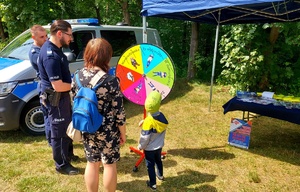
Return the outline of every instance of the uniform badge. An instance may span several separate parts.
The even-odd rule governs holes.
[[[49,56],[53,57],[54,56],[53,53],[52,49],[48,47],[47,50],[47,54],[48,58]]]

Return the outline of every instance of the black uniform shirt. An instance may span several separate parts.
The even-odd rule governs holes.
[[[62,51],[62,50],[50,41],[46,41],[41,48],[38,60],[38,67],[40,75],[41,83],[41,90],[43,93],[46,88],[52,88],[51,81],[54,81],[61,80],[66,83],[71,83],[71,75],[69,69],[69,64],[67,58]]]
[[[31,64],[36,71],[37,72],[37,76],[39,76],[39,73],[37,63],[38,56],[40,52],[40,47],[36,46],[37,45],[32,45],[32,46],[29,53],[29,57]]]

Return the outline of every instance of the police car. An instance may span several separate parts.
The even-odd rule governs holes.
[[[31,135],[44,135],[44,126],[43,115],[40,106],[37,88],[38,81],[36,78],[36,73],[30,63],[28,54],[33,42],[31,35],[29,28],[17,37],[0,52],[0,131],[13,130],[19,129]],[[109,41],[113,49],[113,57],[110,62],[111,69],[110,73],[114,74],[115,67],[121,54],[128,48],[132,46],[143,42],[143,28],[123,25],[99,25],[97,19],[89,18],[84,19],[75,19],[67,20],[72,26],[74,40],[70,45],[68,49],[62,49],[70,62],[69,67],[72,74],[78,69],[83,67],[83,54],[85,46],[90,39],[98,37],[102,37]],[[147,42],[161,47],[160,37],[156,29],[147,28]],[[43,27],[49,31],[50,25]]]

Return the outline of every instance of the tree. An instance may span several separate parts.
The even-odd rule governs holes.
[[[3,3],[0,3],[0,36],[2,41],[4,42],[7,37],[6,37],[3,23],[2,19],[3,21],[3,16],[5,13],[5,7]]]
[[[63,17],[65,13],[63,5],[72,0],[64,1],[36,0],[35,1],[29,0],[25,0],[21,1],[15,0],[3,0],[3,5],[5,5],[5,8],[3,16],[3,20],[6,24],[10,37],[14,37],[30,27],[33,24],[45,24],[49,23],[54,19]]]
[[[6,37],[7,38],[5,34],[4,28],[2,20],[2,17],[0,17],[0,36],[3,42],[4,40],[5,42]]]
[[[128,24],[128,25],[132,24],[130,22],[130,15],[128,10],[129,10],[128,8],[129,4],[128,6],[128,1],[126,0],[116,0],[117,3],[121,6],[123,15],[123,19],[124,23]]]
[[[218,79],[219,84],[231,85],[231,92],[235,93],[236,90],[263,91],[272,91],[278,94],[286,94],[299,95],[300,89],[300,67],[299,50],[298,48],[300,43],[294,40],[298,38],[299,40],[299,35],[292,31],[296,31],[300,29],[300,24],[280,23],[282,24],[272,24],[256,25],[252,24],[231,26],[231,28],[226,34],[222,36],[220,43],[220,51],[222,55],[221,63],[223,64],[223,70]],[[288,44],[288,43],[293,42],[295,43]]]
[[[195,55],[198,49],[198,44],[199,24],[195,22],[192,22],[191,25],[192,30],[191,31],[191,37],[190,48],[189,57],[188,66],[187,79],[189,79],[194,78],[195,74],[195,64],[194,66],[195,59]]]

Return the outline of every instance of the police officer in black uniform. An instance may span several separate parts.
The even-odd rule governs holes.
[[[48,38],[46,29],[44,28],[40,25],[33,25],[30,29],[33,41],[33,44],[31,48],[29,53],[29,57],[32,67],[36,70],[37,76],[38,79],[39,73],[37,63],[37,59],[39,55],[40,51],[40,49],[45,42],[46,42]],[[48,114],[47,109],[45,106],[41,105],[44,117],[45,131],[46,138],[48,142],[48,143],[51,147],[50,132],[50,127],[48,119]],[[40,92],[40,84],[39,82],[38,86],[39,94]]]
[[[40,49],[45,42],[46,42],[48,38],[47,36],[47,32],[45,28],[44,28],[40,25],[33,25],[30,30],[31,32],[32,37],[33,41],[33,44],[30,50],[29,54],[29,58],[31,63],[33,67],[36,71],[38,77],[39,71],[38,73],[37,59],[40,52]]]
[[[55,20],[50,27],[50,38],[48,42],[47,40],[41,48],[38,60],[38,67],[41,84],[41,103],[48,108],[48,119],[50,123],[51,135],[51,145],[57,172],[64,174],[73,175],[78,174],[79,170],[71,165],[71,158],[70,158],[73,148],[71,139],[66,134],[67,127],[71,121],[71,101],[69,92],[71,88],[71,75],[69,69],[69,64],[67,58],[61,50],[62,47],[68,47],[73,38],[71,25],[67,22],[63,20]],[[71,145],[72,150],[69,149]]]

